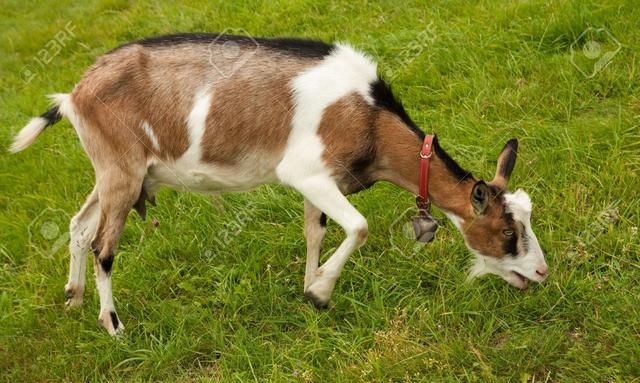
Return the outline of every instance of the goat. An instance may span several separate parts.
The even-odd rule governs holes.
[[[420,151],[425,135],[409,117],[387,83],[377,74],[376,65],[369,57],[347,45],[285,38],[263,39],[215,34],[198,33],[154,37],[125,44],[98,58],[69,94],[52,95],[53,107],[39,117],[34,118],[17,135],[10,150],[17,153],[31,144],[43,130],[64,117],[69,118],[95,170],[96,185],[70,224],[70,273],[65,289],[68,307],[82,304],[87,254],[92,250],[100,301],[99,321],[112,336],[124,330],[113,304],[111,278],[114,253],[130,209],[136,209],[144,219],[146,201],[154,202],[158,188],[164,186],[204,193],[248,190],[265,183],[278,183],[292,187],[304,196],[304,234],[308,243],[303,292],[318,307],[326,306],[350,253],[364,244],[368,234],[367,220],[344,197],[384,180],[412,193],[418,194]],[[507,191],[507,183],[514,167],[518,142],[510,139],[500,154],[494,179],[487,183],[464,170],[442,149],[436,137],[433,141],[433,156],[429,166],[430,198],[453,222],[476,257],[470,278],[493,272],[518,288],[526,288],[529,281],[543,281],[548,271],[544,256],[530,225],[531,199],[523,190]],[[319,256],[328,216],[345,231],[346,239],[320,268]]]

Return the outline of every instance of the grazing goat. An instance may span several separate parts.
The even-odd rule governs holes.
[[[378,181],[387,181],[417,195],[419,187],[420,151],[425,137],[377,73],[376,64],[365,55],[345,45],[293,39],[254,39],[247,37],[200,33],[156,37],[125,44],[98,58],[70,93],[52,95],[53,107],[21,130],[10,149],[14,153],[31,145],[43,130],[66,116],[72,124],[95,169],[96,186],[70,224],[70,271],[65,290],[69,306],[81,305],[85,284],[86,256],[92,250],[100,301],[99,322],[113,335],[124,330],[113,304],[111,278],[115,249],[130,209],[136,209],[144,219],[146,201],[152,202],[160,185],[204,193],[248,190],[265,183],[280,183],[294,188],[304,196],[307,255],[303,292],[319,308],[327,304],[349,255],[364,243],[368,234],[367,221],[344,196],[367,188]],[[429,167],[430,199],[453,221],[477,259],[469,276],[495,273],[516,287],[525,288],[530,280],[541,282],[548,272],[543,253],[530,226],[531,200],[523,190],[509,192],[506,187],[516,159],[517,139],[508,142],[500,155],[494,180],[487,182],[475,178],[450,158],[435,138]],[[343,228],[347,237],[320,268],[318,260],[328,216]]]

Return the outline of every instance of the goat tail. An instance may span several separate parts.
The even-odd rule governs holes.
[[[64,108],[64,104],[70,103],[70,96],[67,94],[55,94],[50,96],[53,106],[39,117],[32,118],[26,126],[16,135],[12,144],[8,150],[12,153],[17,153],[29,147],[46,128],[58,122],[63,117],[63,113],[61,113],[60,108]]]

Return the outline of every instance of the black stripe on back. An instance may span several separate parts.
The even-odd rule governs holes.
[[[410,129],[422,140],[424,139],[425,135],[411,119],[406,112],[401,102],[393,94],[390,86],[383,80],[379,78],[378,80],[371,84],[370,94],[374,100],[376,106],[384,109],[398,116],[407,126]]]
[[[440,146],[436,135],[433,140],[433,149],[436,155],[443,161],[447,168],[458,180],[460,182],[464,181],[468,179],[473,179],[472,173],[465,170],[454,160],[450,157],[446,151]]]
[[[150,47],[168,47],[181,44],[212,44],[210,43],[223,44],[230,42],[247,46],[255,46],[264,47],[299,57],[312,58],[321,58],[330,54],[330,53],[336,46],[317,40],[293,38],[284,37],[280,38],[255,38],[248,36],[229,35],[216,33],[182,33],[176,34],[151,37],[125,44],[119,48],[130,45],[137,44]]]
[[[393,94],[390,86],[382,79],[378,79],[377,81],[371,84],[371,95],[375,102],[375,105],[391,112],[399,117],[411,131],[415,133],[420,140],[424,140],[425,134],[411,119],[406,112],[401,102]],[[473,179],[472,173],[465,170],[458,165],[439,144],[436,136],[433,141],[433,149],[436,154],[445,164],[448,169],[460,182],[468,179]]]

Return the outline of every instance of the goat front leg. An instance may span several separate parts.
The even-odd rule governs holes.
[[[142,185],[142,181],[121,172],[114,172],[100,178],[99,185],[99,193],[101,214],[96,236],[92,243],[92,249],[94,253],[94,266],[96,277],[96,283],[100,300],[100,313],[98,318],[99,322],[112,336],[122,332],[124,328],[117,315],[113,301],[111,277],[115,251],[129,212],[139,195]]]
[[[342,227],[346,235],[345,239],[331,257],[320,267],[315,270],[313,282],[305,288],[305,296],[311,300],[317,308],[326,307],[329,301],[337,280],[350,254],[367,241],[368,227],[365,219],[349,202],[330,177],[319,175],[306,178],[295,182],[293,186],[304,195],[307,200]],[[313,261],[309,267],[313,267]]]
[[[304,205],[304,230],[307,246],[307,251],[305,272],[304,285],[304,291],[307,291],[308,287],[315,281],[316,272],[318,268],[322,242],[326,232],[326,215],[305,198]]]

